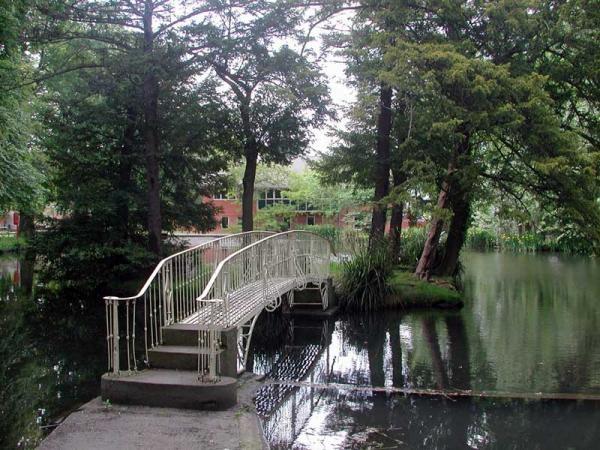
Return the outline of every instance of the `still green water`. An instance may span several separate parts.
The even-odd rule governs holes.
[[[464,389],[524,393],[577,393],[600,394],[600,266],[596,260],[552,255],[470,254],[464,256],[466,305],[462,311],[386,313],[363,317],[341,317],[332,321],[290,321],[278,314],[263,314],[254,338],[249,368],[267,375],[267,384],[258,392],[256,404],[263,421],[265,433],[273,448],[324,449],[347,448],[596,448],[600,439],[600,407],[594,402],[499,400],[454,400],[400,395],[392,389]],[[96,304],[48,297],[40,286],[32,290],[32,266],[11,256],[0,261],[0,448],[34,448],[56,419],[99,393],[99,375],[106,369],[103,307],[93,311],[80,305]],[[371,385],[385,388],[373,392]]]
[[[555,448],[597,448],[600,437],[600,404],[596,402],[432,398],[402,395],[398,389],[466,390],[496,392],[534,397],[536,393],[565,393],[600,394],[600,267],[596,260],[554,255],[528,255],[485,253],[466,253],[464,259],[465,307],[460,311],[394,313],[388,312],[361,318],[345,317],[320,323],[264,317],[255,342],[253,369],[266,374],[271,383],[259,391],[256,401],[266,434],[273,448]],[[272,335],[282,329],[278,340]],[[369,386],[384,388],[374,392]]]

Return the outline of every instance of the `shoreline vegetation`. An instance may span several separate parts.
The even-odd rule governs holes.
[[[587,256],[593,255],[594,249],[591,242],[571,230],[565,230],[559,234],[550,236],[543,233],[530,232],[518,233],[495,233],[489,230],[481,228],[472,228],[467,233],[465,247],[466,249],[482,251],[500,251],[524,253],[551,252],[569,254],[575,254]]]
[[[451,278],[445,277],[433,277],[428,281],[419,279],[410,271],[400,268],[395,268],[386,278],[386,287],[381,300],[373,309],[377,310],[384,309],[413,309],[421,308],[454,309],[460,308],[464,305],[461,294],[455,287]],[[331,266],[331,274],[340,298],[340,304],[346,309],[353,311],[361,308],[348,304],[348,299],[343,286],[344,268],[344,263],[333,262]]]
[[[12,233],[4,233],[0,235],[0,254],[5,253],[14,253],[18,252],[23,245],[23,240],[16,237],[16,235]]]

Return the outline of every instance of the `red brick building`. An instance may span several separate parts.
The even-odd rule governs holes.
[[[308,226],[329,224],[338,227],[358,227],[354,217],[359,215],[366,216],[370,215],[370,209],[366,207],[359,207],[353,210],[349,208],[344,208],[336,214],[325,214],[307,203],[293,202],[289,199],[284,197],[280,189],[270,188],[258,188],[255,200],[252,205],[255,219],[258,211],[266,207],[278,204],[292,204],[296,206],[296,211],[290,221],[289,226],[292,229]],[[219,234],[230,232],[232,228],[237,230],[241,229],[242,213],[241,199],[221,194],[213,197],[205,197],[204,202],[212,202],[220,211],[216,214],[217,227],[209,233]],[[405,229],[411,226],[409,219],[404,216],[401,227]],[[416,221],[418,227],[426,225],[422,218]],[[389,221],[385,229],[389,230]]]
[[[18,229],[20,217],[18,212],[14,211],[9,211],[5,213],[0,213],[0,230],[6,230],[15,231]]]

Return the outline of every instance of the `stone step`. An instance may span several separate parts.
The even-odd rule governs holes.
[[[235,405],[237,401],[237,383],[234,378],[224,377],[218,382],[199,382],[196,371],[184,371],[157,369],[150,369],[129,374],[118,375],[110,374],[103,374],[101,381],[101,394],[103,400],[117,403],[161,407],[209,410],[222,410],[227,409]]]
[[[163,342],[168,345],[187,346],[196,346],[198,342],[198,326],[193,324],[174,324],[162,328],[163,338]]]
[[[160,345],[148,350],[150,367],[155,368],[183,370],[197,370],[198,366],[198,348],[195,346],[171,345]],[[207,353],[206,349],[203,353]]]
[[[321,294],[319,288],[309,285],[308,287],[302,290],[294,290],[294,304],[321,306],[322,302]]]

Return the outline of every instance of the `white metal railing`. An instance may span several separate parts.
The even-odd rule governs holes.
[[[221,261],[198,299],[199,313],[194,323],[198,323],[199,335],[198,368],[200,378],[211,380],[218,379],[219,331],[234,327],[242,328],[253,322],[263,309],[272,310],[279,306],[283,295],[293,289],[306,287],[307,283],[324,283],[329,275],[330,262],[332,250],[330,242],[319,235],[306,231],[294,230],[267,237],[237,251]],[[326,295],[323,299],[326,308]]]
[[[141,343],[136,341],[137,332],[142,326],[145,363],[148,363],[148,350],[162,343],[162,328],[167,325],[176,323],[197,312],[200,305],[195,299],[205,290],[218,264],[232,254],[275,233],[260,231],[253,231],[221,237],[174,254],[160,261],[137,295],[129,297],[104,296],[106,312],[106,324],[108,360],[108,372],[119,373],[121,366],[128,371],[137,370],[138,364],[137,354]]]

